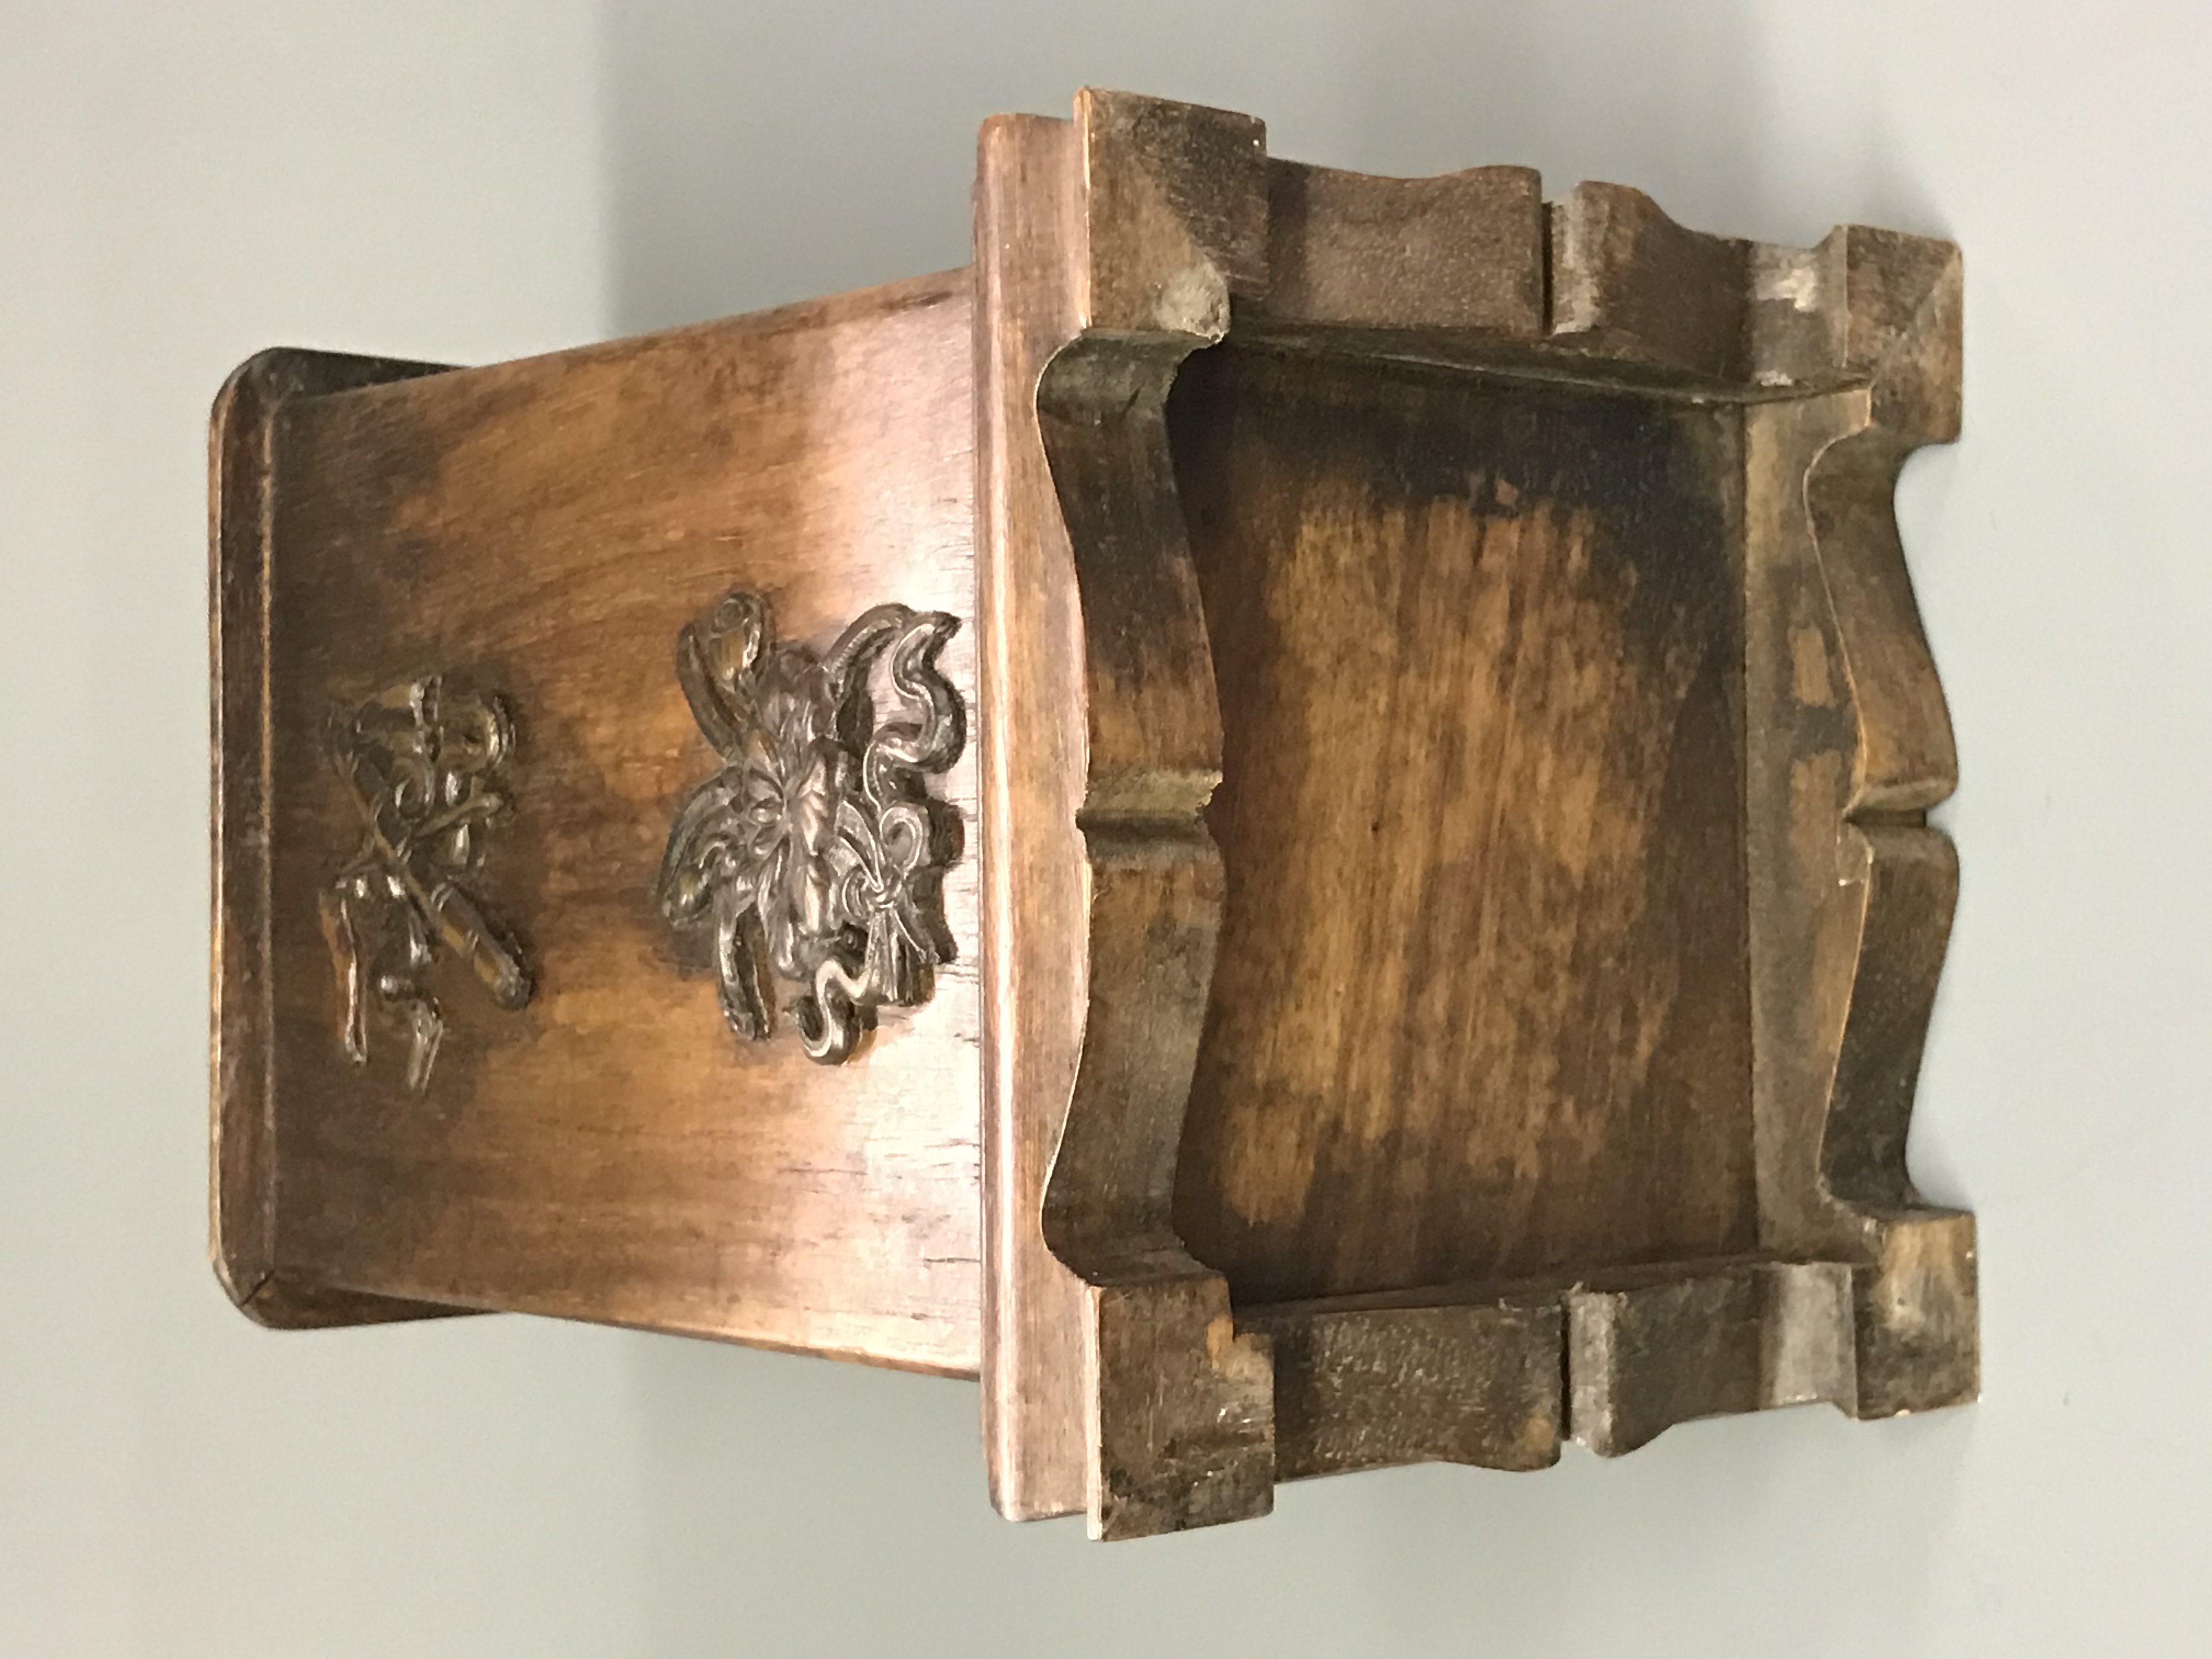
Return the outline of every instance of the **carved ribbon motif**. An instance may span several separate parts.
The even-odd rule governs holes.
[[[962,704],[934,660],[958,623],[949,615],[881,605],[854,620],[823,654],[775,637],[772,608],[762,595],[734,590],[679,635],[677,673],[701,731],[726,762],[722,769],[692,792],[675,817],[659,872],[657,895],[665,916],[678,929],[711,925],[721,1006],[732,1030],[749,1041],[769,1037],[774,1026],[774,976],[802,988],[790,1007],[807,1054],[823,1064],[847,1060],[884,1005],[915,1006],[931,994],[933,968],[952,957],[939,892],[945,867],[957,853],[957,816],[927,794],[923,780],[951,766],[964,744]],[[880,711],[870,690],[880,661],[885,686]]]
[[[513,738],[507,710],[496,696],[449,689],[434,675],[390,689],[331,724],[330,756],[362,820],[363,843],[321,896],[321,914],[344,998],[343,1044],[355,1063],[368,1061],[368,1015],[370,995],[395,1015],[411,1039],[405,1079],[412,1092],[425,1091],[446,1027],[439,1006],[423,983],[441,948],[462,957],[501,1009],[518,1010],[529,1002],[534,985],[514,943],[462,883],[483,862],[488,827],[509,810],[499,782]]]

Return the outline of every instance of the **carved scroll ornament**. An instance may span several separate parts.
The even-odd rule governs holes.
[[[933,969],[953,955],[939,895],[944,870],[957,852],[957,819],[923,787],[957,760],[964,739],[962,704],[934,659],[958,624],[951,616],[885,604],[850,623],[824,654],[776,637],[772,607],[762,595],[734,590],[679,635],[677,672],[700,729],[726,764],[686,799],[674,819],[659,876],[658,900],[675,928],[710,927],[722,1009],[733,1031],[753,1042],[772,1035],[775,980],[801,988],[789,1006],[806,1053],[819,1063],[842,1062],[854,1053],[883,1006],[916,1006],[931,995]],[[884,681],[880,708],[871,681]]]
[[[362,821],[363,842],[321,896],[322,922],[339,976],[344,1007],[342,1036],[347,1054],[357,1064],[368,1063],[370,1000],[394,1014],[410,1037],[406,1085],[415,1093],[425,1091],[443,1036],[445,1018],[424,982],[441,949],[462,956],[501,1009],[518,1010],[529,1002],[534,985],[516,945],[462,882],[482,865],[489,827],[509,811],[501,779],[512,744],[512,725],[504,703],[494,695],[452,689],[434,675],[388,690],[332,724],[330,756]]]

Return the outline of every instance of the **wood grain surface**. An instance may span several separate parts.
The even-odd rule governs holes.
[[[973,270],[483,369],[280,351],[249,362],[217,402],[213,462],[216,872],[213,1191],[217,1272],[254,1318],[301,1327],[514,1308],[980,1376],[993,1498],[1018,1519],[1083,1511],[1095,1536],[1131,1537],[1265,1514],[1278,1480],[1429,1459],[1534,1470],[1570,1439],[1610,1456],[1694,1416],[1820,1401],[1867,1417],[1971,1400],[1979,1383],[1974,1219],[1917,1194],[1904,1158],[1913,1091],[1959,878],[1951,843],[1926,821],[1957,777],[1948,723],[1891,506],[1905,459],[1959,429],[1960,264],[1949,244],[1851,226],[1798,249],[1686,230],[1634,189],[1585,184],[1550,204],[1524,167],[1383,179],[1273,158],[1248,116],[1090,91],[1068,121],[1004,116],[981,135]],[[678,633],[736,587],[762,594],[782,637],[818,652],[875,605],[945,612],[958,623],[938,661],[965,705],[970,740],[940,785],[960,834],[942,897],[952,955],[919,1006],[889,1008],[848,1063],[813,1065],[793,1035],[741,1041],[696,942],[671,933],[654,891],[672,813],[719,766],[676,678]],[[418,1093],[388,1030],[349,1057],[344,989],[319,917],[363,830],[330,753],[334,720],[433,677],[511,735],[453,915],[498,919],[502,1006],[471,978],[458,924],[425,976],[446,1024]]]
[[[218,1279],[244,1313],[280,1329],[371,1322],[467,1310],[337,1290],[281,1264],[276,1255],[275,981],[270,890],[271,748],[276,708],[268,632],[274,522],[271,461],[278,419],[295,399],[441,372],[436,365],[275,348],[256,355],[231,375],[216,398],[210,421],[211,939],[210,1254]]]
[[[1948,927],[1952,862],[1921,816],[1949,787],[1948,728],[1898,554],[1889,499],[1903,454],[1956,429],[1956,260],[1948,245],[1850,228],[1798,250],[1687,231],[1633,189],[1586,185],[1547,206],[1525,169],[1384,180],[1269,159],[1264,230],[1251,229],[1252,161],[1222,112],[1085,94],[1070,125],[1021,117],[986,128],[976,204],[986,726],[988,1444],[1000,1506],[1019,1516],[1083,1507],[1109,1537],[1257,1512],[1251,1472],[1271,1456],[1276,1479],[1427,1457],[1540,1468],[1565,1437],[1617,1454],[1687,1417],[1822,1400],[1863,1414],[1970,1398],[1975,1378],[1972,1219],[1919,1206],[1902,1164],[1912,1076]],[[1218,845],[1224,890],[1211,951],[1204,888],[1153,908],[1128,885],[1127,859],[1194,873]],[[1235,1357],[1191,1259],[1224,1274],[1237,1333],[1265,1342],[1273,1420],[1237,1401],[1258,1350]],[[1187,1042],[1180,994],[1206,1007],[1174,1153],[1171,1226],[1152,1207]],[[1131,1283],[1161,1292],[1150,1341],[1101,1321],[1142,1317]],[[1168,365],[1168,483],[1148,425]],[[1206,691],[1218,716],[1220,783],[1208,777]],[[1146,1487],[1141,1502],[1101,1504],[1119,1475]],[[1177,641],[1206,641],[1210,686]]]
[[[969,285],[961,272],[761,315],[525,362],[296,399],[275,424],[269,586],[274,1179],[273,1259],[283,1273],[323,1287],[437,1303],[572,1315],[962,1373],[978,1367],[976,866],[963,858],[945,885],[947,921],[962,949],[925,1006],[887,1014],[867,1053],[836,1069],[810,1065],[793,1038],[748,1046],[724,1025],[711,976],[687,972],[654,903],[654,874],[675,805],[719,763],[696,728],[673,672],[678,630],[734,585],[768,592],[787,636],[819,647],[869,605],[891,600],[962,619],[941,663],[965,696],[974,688]],[[496,1009],[449,963],[438,987],[450,1026],[426,1096],[410,1097],[392,1066],[354,1066],[341,1052],[337,985],[315,921],[318,896],[360,834],[322,746],[329,713],[427,672],[453,674],[507,699],[516,724],[510,818],[492,830],[479,892],[519,936],[539,988],[521,1013]],[[972,758],[945,779],[950,802],[971,818],[976,787]]]
[[[1192,365],[1176,388],[1177,471],[1200,571],[1225,723],[1224,782],[1209,813],[1229,873],[1227,910],[1182,1155],[1176,1224],[1199,1257],[1225,1269],[1239,1302],[1266,1302],[1740,1251],[1756,1242],[1741,815],[1740,434],[1735,409],[1237,347],[1232,342]]]
[[[1249,118],[1115,94],[1083,94],[1073,125],[1014,119],[986,126],[976,198],[979,290],[989,316],[979,345],[977,405],[988,516],[979,538],[987,644],[986,861],[993,887],[987,978],[987,1237],[993,1291],[986,1422],[996,1501],[1018,1516],[1085,1508],[1094,1536],[1132,1536],[1264,1513],[1273,1499],[1272,1388],[1264,1342],[1237,1334],[1224,1280],[1185,1253],[1172,1224],[1175,1170],[1218,924],[1220,860],[1200,815],[1218,780],[1220,730],[1207,633],[1171,473],[1164,406],[1178,365],[1228,327],[1231,301],[1264,261],[1264,153]],[[1080,717],[1080,727],[1030,720],[1031,709]]]

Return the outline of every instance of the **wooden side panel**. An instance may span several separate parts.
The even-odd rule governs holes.
[[[598,1319],[958,1373],[980,1364],[978,896],[972,840],[944,886],[955,956],[921,1006],[886,1012],[871,1045],[845,1066],[811,1064],[793,1033],[750,1045],[724,1024],[712,978],[680,951],[655,902],[656,868],[676,805],[717,767],[674,673],[678,631],[737,586],[769,596],[782,636],[818,650],[867,609],[888,602],[950,613],[960,623],[939,662],[964,699],[974,695],[970,289],[964,272],[611,345],[295,402],[276,425],[270,630],[276,1257],[285,1272],[346,1291]],[[491,828],[476,896],[513,931],[538,989],[519,1013],[499,1007],[452,962],[433,981],[449,1025],[424,1095],[409,1094],[395,1054],[353,1063],[340,1044],[341,998],[317,906],[362,832],[325,752],[331,714],[433,672],[499,694],[513,714],[508,813]],[[945,798],[972,825],[977,772],[971,750],[941,781]]]
[[[1956,436],[1959,410],[1960,270],[1949,245],[1848,227],[1821,246],[1807,303],[1835,313],[1824,334],[1861,382],[1855,389],[1747,410],[1748,831],[1757,1127],[1762,1233],[1770,1249],[1828,1255],[1851,1264],[1856,1346],[1855,1412],[1869,1416],[1971,1400],[1979,1386],[1973,1219],[1924,1205],[1911,1184],[1905,1153],[1914,1089],[1957,889],[1956,854],[1923,814],[1953,789],[1957,770],[1943,700],[1913,603],[1891,506],[1899,468],[1914,447]]]
[[[993,719],[988,859],[992,869],[989,1276],[994,1291],[987,1415],[995,1497],[1012,1516],[1085,1508],[1095,1534],[1127,1537],[1265,1512],[1273,1488],[1272,1394],[1264,1342],[1236,1333],[1224,1282],[1183,1254],[1171,1218],[1175,1164],[1218,924],[1219,860],[1199,815],[1218,779],[1219,738],[1210,649],[1166,444],[1164,401],[1179,362],[1228,328],[1231,300],[1264,270],[1266,202],[1261,130],[1247,118],[1115,94],[1084,93],[1072,129],[1021,120],[986,128],[978,187],[977,248],[984,324],[978,376],[988,518],[982,538]]]

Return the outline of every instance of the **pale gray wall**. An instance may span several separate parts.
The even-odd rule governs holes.
[[[11,1655],[1429,1654],[1583,1656],[2200,1655],[2209,1638],[2206,1249],[2212,1242],[2212,871],[2206,864],[2212,595],[2205,544],[2209,8],[2177,3],[1479,5],[1370,0],[1092,4],[400,3],[0,0],[0,1650]],[[1820,1409],[1692,1426],[1609,1466],[1573,1451],[1541,1477],[1422,1468],[1285,1488],[1272,1521],[1127,1547],[1089,1546],[1076,1522],[1012,1528],[987,1507],[971,1386],[520,1318],[280,1337],[233,1314],[202,1263],[205,907],[202,420],[225,370],[270,342],[485,361],[963,262],[974,127],[994,109],[1060,111],[1085,81],[1226,104],[1265,116],[1277,151],[1383,172],[1507,161],[1643,185],[1691,224],[1795,240],[1850,217],[1957,237],[1969,264],[1967,439],[1913,465],[1899,503],[1929,630],[1953,698],[1966,783],[1944,817],[1964,851],[1965,890],[1913,1145],[1926,1186],[1980,1212],[1988,1395],[1975,1409],[1864,1427]]]

